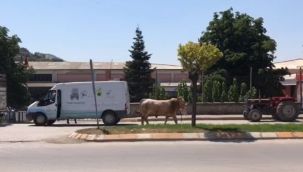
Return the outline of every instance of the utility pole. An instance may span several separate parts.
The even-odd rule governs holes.
[[[95,75],[94,77],[95,73],[94,72],[92,60],[90,58],[90,67],[92,79],[92,86],[94,97],[95,105],[95,109],[97,124],[97,129],[100,129],[99,124],[98,112],[97,105],[96,95],[95,82]]]
[[[250,92],[252,89],[252,67],[250,67]]]
[[[300,88],[299,86],[300,90],[300,101],[301,107],[299,108],[302,108],[302,100],[303,102],[302,98],[303,100],[302,95],[302,67],[300,67],[299,72],[300,77],[299,75],[299,80]]]

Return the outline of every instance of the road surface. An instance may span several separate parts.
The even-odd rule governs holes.
[[[190,172],[213,171],[218,172],[222,171],[227,172],[257,172],[283,172],[287,171],[296,172],[303,172],[303,141],[297,140],[277,140],[275,141],[267,141],[245,142],[238,143],[232,142],[143,142],[121,143],[91,143],[69,144],[55,144],[42,142],[12,143],[8,143],[4,142],[0,143],[0,172],[7,172],[33,171],[42,172],[81,172],[85,171],[90,172],[100,171],[113,172],[143,172],[153,172],[157,171],[170,172],[182,172],[186,171]]]

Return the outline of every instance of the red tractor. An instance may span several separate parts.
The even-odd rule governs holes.
[[[299,114],[300,110],[300,103],[297,103],[295,99],[291,97],[273,97],[269,99],[248,99],[246,103],[245,108],[243,112],[244,118],[250,121],[255,122],[259,121],[263,118],[262,117],[263,114],[272,115],[273,119],[285,122],[289,122],[294,121],[296,120]]]

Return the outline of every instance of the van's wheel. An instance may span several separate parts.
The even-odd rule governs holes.
[[[262,116],[261,112],[257,109],[252,109],[248,114],[248,119],[252,122],[257,122],[261,120]]]
[[[35,125],[39,126],[43,126],[47,123],[47,119],[45,115],[41,113],[39,113],[35,116],[34,121]]]
[[[117,124],[119,121],[119,119],[116,114],[112,111],[105,111],[102,115],[102,120],[104,124],[104,125],[109,126]]]
[[[280,120],[284,122],[291,122],[297,119],[298,115],[298,111],[294,102],[286,101],[284,102],[280,102],[277,107],[277,115]]]
[[[48,127],[49,126],[53,125],[56,120],[48,120],[47,123]]]

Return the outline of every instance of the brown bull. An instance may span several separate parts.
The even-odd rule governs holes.
[[[148,99],[144,99],[140,101],[139,109],[139,113],[141,116],[141,124],[144,125],[144,122],[145,120],[148,125],[148,117],[151,116],[165,116],[165,124],[166,124],[169,117],[173,117],[174,120],[177,125],[177,122],[176,113],[182,110],[184,110],[186,105],[184,100],[180,97],[177,98],[172,98],[168,100],[160,100]]]

